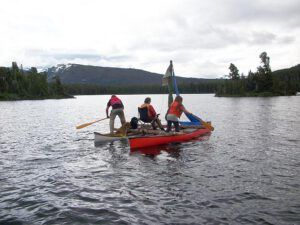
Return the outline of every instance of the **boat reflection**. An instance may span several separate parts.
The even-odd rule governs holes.
[[[175,158],[179,158],[182,151],[187,146],[182,143],[186,143],[190,142],[191,143],[196,142],[203,141],[207,140],[210,136],[210,134],[206,134],[208,135],[201,136],[197,138],[190,140],[186,142],[179,142],[163,145],[149,147],[143,148],[138,148],[130,149],[130,154],[139,154],[144,155],[151,158],[155,158],[158,155],[164,152],[168,153],[169,156]],[[127,152],[128,152],[128,150],[129,144],[127,140],[117,140],[119,141],[105,142],[94,142],[94,146],[100,148],[104,149],[108,149],[111,153],[115,153],[118,152],[123,154]]]
[[[94,141],[94,146],[96,147],[100,147],[104,148],[108,146],[111,147],[111,146],[115,146],[123,148],[128,147],[128,140],[124,139],[120,139],[122,140],[109,141],[105,142],[98,142]]]
[[[154,157],[162,153],[162,152],[166,152],[172,157],[176,158],[180,157],[180,153],[182,150],[181,144],[177,143],[172,143],[174,144],[156,146],[144,148],[132,149],[130,151],[131,154],[141,154],[150,157]]]

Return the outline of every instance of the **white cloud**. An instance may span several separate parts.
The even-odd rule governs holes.
[[[265,50],[271,58],[271,65],[273,70],[291,66],[300,63],[300,43],[299,39],[300,33],[300,4],[298,0],[255,0],[251,1],[237,0],[187,0],[183,1],[177,0],[130,0],[126,1],[120,0],[42,0],[1,0],[0,17],[1,32],[0,39],[0,65],[9,66],[13,60],[26,66],[49,66],[68,62],[94,65],[139,68],[163,74],[171,58],[173,60],[177,75],[200,77],[217,77],[228,73],[228,67],[230,63],[235,63],[241,72],[247,73],[250,69],[254,71],[259,64],[259,54]]]

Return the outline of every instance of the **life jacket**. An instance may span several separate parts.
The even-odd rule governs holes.
[[[123,106],[122,102],[119,98],[115,96],[116,97],[112,97],[110,100],[110,105],[111,105],[113,109],[122,108]]]
[[[144,108],[147,107],[148,111],[148,117],[150,118],[154,118],[156,116],[156,112],[152,105],[149,104],[149,103],[145,103],[141,105],[140,108]]]
[[[182,104],[176,101],[174,101],[171,105],[169,109],[168,114],[172,114],[177,116],[179,119],[183,111],[182,108],[183,108]]]

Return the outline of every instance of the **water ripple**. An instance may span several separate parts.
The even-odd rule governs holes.
[[[81,96],[76,99],[40,101],[0,102],[0,224],[122,224],[278,224],[300,224],[299,175],[299,140],[299,98],[252,98],[215,98],[210,95],[189,95],[185,104],[192,106],[194,111],[210,117],[216,129],[212,135],[190,142],[134,151],[130,150],[126,141],[98,145],[93,142],[93,130],[107,131],[108,120],[75,132],[75,125],[86,122],[99,117],[99,111],[108,96]],[[142,102],[145,96],[122,96],[126,105],[126,115],[135,115],[136,106]],[[159,102],[161,95],[153,95],[153,102]]]

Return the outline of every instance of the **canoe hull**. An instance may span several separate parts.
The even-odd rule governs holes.
[[[189,133],[182,134],[168,135],[153,136],[143,137],[135,137],[129,138],[129,142],[130,146],[132,149],[137,148],[142,148],[154,146],[167,144],[175,142],[183,142],[188,141],[201,136],[212,133],[209,129],[205,128],[201,128]]]
[[[94,132],[94,141],[97,142],[107,142],[120,140],[127,139],[129,138],[125,136],[126,137],[122,136],[112,136],[108,134],[103,134],[96,132]]]

